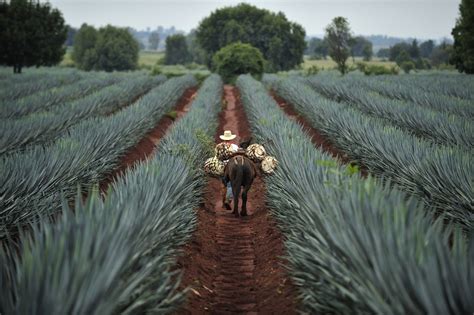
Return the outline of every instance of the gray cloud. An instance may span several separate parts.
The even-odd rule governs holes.
[[[353,33],[366,35],[375,34],[383,34],[394,36],[425,38],[438,38],[449,35],[457,17],[460,0],[331,0],[299,0],[295,1],[285,0],[254,0],[245,2],[274,11],[282,11],[289,19],[302,25],[310,35],[323,34],[325,26],[336,16],[343,16],[348,17]],[[58,8],[63,12],[66,22],[74,26],[80,26],[83,22],[97,26],[109,24],[120,26],[129,26],[140,29],[148,27],[154,28],[159,25],[172,26],[185,31],[195,28],[202,19],[218,8],[243,2],[226,0],[222,1],[184,0],[171,1],[167,0],[140,0],[136,1],[112,0],[51,0],[52,5]]]

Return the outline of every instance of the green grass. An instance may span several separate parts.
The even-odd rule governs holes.
[[[157,63],[157,61],[164,57],[164,52],[141,51],[140,50],[139,56],[139,60],[138,62],[139,68],[143,68],[152,67]],[[74,66],[74,63],[72,59],[72,48],[68,48],[61,63],[60,62],[60,66],[67,67],[69,66],[72,67]]]
[[[304,61],[301,67],[305,70],[315,65],[322,70],[327,70],[332,69],[336,67],[336,63],[330,58],[318,60],[311,60],[305,55]],[[375,58],[370,61],[366,63],[370,65],[381,65],[389,68],[396,65],[396,63],[391,61],[383,61],[379,58]],[[347,62],[349,66],[356,65],[350,57]],[[356,57],[354,62],[363,62],[363,59],[360,57]]]
[[[190,73],[192,74],[209,75],[210,71],[204,66],[200,65],[192,65],[192,68],[184,65],[159,65],[160,72],[166,75],[171,74],[177,75]],[[164,52],[140,51],[139,56],[138,64],[138,68],[141,69],[152,70],[157,64],[157,62],[164,58],[165,54]],[[74,67],[74,63],[72,59],[72,49],[68,48],[60,65],[60,66],[65,67]]]
[[[143,69],[152,70],[159,60],[164,58],[165,54],[163,51],[158,52],[148,51],[140,51],[139,56],[138,65],[139,69]],[[160,65],[160,70],[164,75],[171,73],[175,74],[186,73],[198,73],[206,75],[211,72],[203,66],[196,66],[195,69],[190,69],[183,65]],[[336,63],[328,57],[328,59],[314,60],[310,60],[309,56],[305,56],[304,61],[301,65],[302,69],[305,70],[315,65],[322,70],[331,70],[336,67]],[[68,48],[62,62],[61,61],[60,66],[67,67],[73,67],[74,63],[71,57],[72,49]],[[389,68],[396,65],[396,62],[387,61],[383,61],[379,58],[376,58],[366,63],[370,65],[381,65]],[[363,61],[361,57],[355,57],[355,63]],[[355,65],[351,57],[348,61],[349,66]]]
[[[138,60],[139,67],[152,67],[156,64],[158,60],[164,58],[165,54],[164,52],[143,51],[140,51],[139,56],[139,62]]]

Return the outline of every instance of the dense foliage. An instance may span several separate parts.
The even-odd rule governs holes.
[[[444,42],[436,46],[432,40],[427,40],[419,45],[417,40],[413,40],[411,43],[401,42],[392,46],[387,50],[382,51],[380,57],[388,57],[391,61],[395,61],[399,67],[403,69],[407,74],[412,70],[430,69],[432,67],[437,67],[448,64],[452,51],[452,45]]]
[[[220,49],[213,57],[213,70],[223,78],[225,82],[233,82],[238,75],[243,74],[251,74],[260,78],[264,70],[264,63],[265,61],[260,51],[249,44],[238,43],[231,44]]]
[[[0,1],[0,64],[12,66],[15,73],[21,73],[24,66],[49,66],[54,65],[60,62],[65,52],[63,45],[66,39],[67,31],[62,15],[60,11],[51,7],[50,2],[43,3],[24,0]]]
[[[435,220],[426,214],[421,203],[399,191],[370,177],[363,178],[353,172],[352,168],[342,166],[334,159],[315,148],[299,124],[289,119],[278,107],[260,83],[247,76],[242,76],[237,81],[245,108],[257,141],[266,142],[266,149],[279,160],[279,167],[276,173],[266,179],[269,203],[285,236],[289,269],[298,288],[304,313],[317,314],[466,314],[474,311],[474,280],[472,270],[474,266],[474,242],[467,243],[459,231],[452,232],[450,226],[445,231],[441,220]]]
[[[166,47],[165,58],[164,63],[168,65],[181,64],[186,64],[189,60],[189,55],[186,38],[183,34],[177,34],[176,35],[168,36],[166,39]]]
[[[114,71],[115,70],[131,70],[136,69],[138,62],[139,45],[126,28],[119,28],[108,25],[97,30],[93,27],[86,24],[83,24],[77,33],[74,42],[74,50],[72,56],[75,63],[79,68],[87,71],[94,70]]]
[[[308,46],[307,49],[305,53],[310,56],[311,59],[326,59],[328,54],[328,45],[326,39],[313,38],[308,42]]]
[[[276,14],[263,9],[259,9],[251,5],[242,3],[234,7],[226,7],[215,11],[201,22],[197,30],[197,38],[200,45],[207,53],[207,60],[208,66],[211,66],[212,56],[223,47],[236,42],[248,43],[260,50],[264,57],[268,62],[268,71],[272,71],[289,70],[303,62],[303,54],[306,45],[305,40],[305,31],[299,24],[288,21],[284,14],[280,12]]]
[[[470,0],[462,0],[459,6],[460,15],[452,32],[455,42],[454,41],[452,62],[460,72],[464,72],[470,74],[474,74],[474,1]]]

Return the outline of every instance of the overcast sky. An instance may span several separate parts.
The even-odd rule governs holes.
[[[402,37],[414,37],[423,39],[449,37],[457,17],[460,0],[307,0],[278,0],[270,1],[254,0],[245,2],[274,11],[283,11],[287,18],[300,24],[305,28],[308,35],[319,35],[324,33],[324,27],[336,16],[342,16],[347,17],[354,33],[363,35],[380,34]],[[50,0],[51,4],[61,10],[68,24],[77,27],[84,23],[100,26],[108,24],[119,26],[130,26],[140,30],[149,27],[153,29],[160,25],[167,27],[173,26],[186,32],[196,27],[201,20],[217,8],[236,4],[243,1],[189,0],[136,0]]]

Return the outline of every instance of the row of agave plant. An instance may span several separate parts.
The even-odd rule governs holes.
[[[10,155],[0,160],[0,177],[3,181],[0,191],[0,238],[6,237],[10,231],[40,220],[40,216],[48,216],[58,211],[61,207],[60,194],[69,199],[75,196],[78,185],[87,190],[94,183],[103,179],[105,175],[115,168],[126,151],[138,143],[143,136],[155,126],[162,116],[171,110],[185,90],[198,84],[193,76],[188,75],[171,79],[152,90],[133,104],[110,116],[87,119],[69,129],[67,133],[49,146],[33,146],[24,152]]]
[[[424,138],[441,145],[452,146],[462,146],[469,150],[474,149],[474,125],[471,120],[457,115],[450,115],[425,107],[399,100],[394,99],[390,99],[372,91],[362,84],[358,84],[356,79],[343,80],[339,79],[327,80],[316,77],[313,77],[305,82],[311,85],[316,91],[331,99],[344,102],[358,109],[367,114],[384,119],[393,124],[416,136]]]
[[[11,118],[17,119],[35,112],[48,110],[55,105],[60,105],[65,103],[85,96],[112,84],[118,83],[129,75],[115,73],[111,74],[99,73],[94,76],[89,74],[84,76],[82,79],[71,84],[67,84],[39,91],[30,95],[16,99],[3,102],[0,111],[0,119]]]
[[[187,115],[176,122],[160,143],[155,154],[128,171],[114,183],[103,200],[94,192],[83,203],[79,195],[72,212],[64,202],[60,217],[56,223],[41,221],[34,226],[32,236],[21,235],[22,246],[18,254],[14,252],[0,251],[0,314],[117,314],[169,313],[181,304],[185,295],[177,290],[180,277],[174,267],[179,247],[187,241],[195,228],[196,216],[194,210],[199,201],[204,182],[204,175],[199,167],[207,156],[207,144],[211,141],[217,125],[217,114],[221,107],[222,83],[220,77],[213,75],[205,80]]]
[[[471,152],[462,150],[457,147],[446,147],[433,145],[430,141],[423,140],[387,123],[385,120],[365,115],[349,106],[326,99],[308,86],[296,80],[286,80],[277,81],[274,85],[276,92],[295,107],[297,111],[304,115],[308,122],[326,136],[337,147],[358,163],[366,166],[370,173],[380,178],[390,181],[406,191],[423,199],[428,207],[449,220],[454,220],[461,224],[469,231],[474,231],[474,210],[473,206],[474,194],[472,183],[474,176],[474,166]]]
[[[382,80],[369,80],[365,78],[359,81],[360,85],[364,85],[375,91],[384,95],[395,99],[404,100],[418,105],[427,108],[433,109],[444,113],[467,117],[474,118],[474,110],[472,106],[472,101],[467,94],[465,98],[456,97],[445,95],[440,92],[433,86],[428,90],[422,88],[424,86],[418,86],[415,82],[421,81],[425,79],[413,79],[405,82],[404,80],[397,81],[391,80],[386,82]],[[464,76],[460,76],[460,79],[452,82],[447,81],[443,86],[448,87],[451,85],[458,85],[465,81],[467,85],[470,81]]]
[[[66,69],[56,68],[52,70],[41,71],[40,74],[27,76],[14,76],[13,78],[9,78],[2,82],[2,86],[0,90],[0,102],[5,102],[21,98],[37,92],[68,84],[71,84],[78,81],[88,75],[84,72],[73,69]],[[30,80],[31,76],[35,79]],[[15,79],[16,77],[21,77],[17,79]]]
[[[456,73],[442,72],[431,72],[424,75],[408,75],[393,77],[395,76],[385,76],[383,80],[391,83],[400,84],[409,87],[419,89],[423,91],[433,93],[469,100],[474,100],[474,78],[468,75],[460,75]]]
[[[460,231],[452,226],[445,227],[441,219],[433,219],[423,208],[423,203],[386,183],[370,177],[362,178],[349,167],[340,166],[336,160],[315,148],[301,126],[287,117],[281,110],[262,85],[249,76],[240,76],[237,81],[243,103],[257,141],[265,141],[267,150],[279,160],[279,167],[276,173],[266,179],[268,191],[268,202],[286,238],[288,267],[299,290],[303,311],[309,313],[356,314],[465,314],[474,312],[474,242],[467,243]]]
[[[122,107],[129,104],[148,91],[166,80],[165,76],[151,77],[142,74],[140,75],[130,75],[125,79],[111,85],[113,81],[108,84],[108,86],[93,93],[86,93],[83,98],[73,100],[53,107],[48,110],[25,116],[20,119],[8,119],[1,122],[0,130],[1,134],[0,139],[0,155],[9,154],[22,151],[33,145],[46,144],[57,139],[67,130],[72,126],[88,118],[108,115],[118,110]]]

